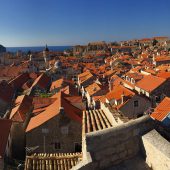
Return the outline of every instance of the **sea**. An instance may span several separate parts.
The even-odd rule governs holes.
[[[19,51],[21,51],[27,53],[28,51],[37,52],[43,51],[45,47],[43,46],[39,46],[35,47],[35,46],[33,47],[6,47],[7,52],[10,52],[15,53]],[[63,52],[63,51],[68,49],[72,49],[72,46],[48,46],[48,48],[50,51],[54,51]]]

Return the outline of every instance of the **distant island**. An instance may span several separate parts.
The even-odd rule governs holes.
[[[6,48],[2,45],[0,45],[0,53],[5,52],[6,52]]]

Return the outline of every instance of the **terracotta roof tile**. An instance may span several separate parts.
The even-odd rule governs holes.
[[[11,112],[10,117],[8,117],[14,121],[20,122],[24,122],[26,117],[26,115],[30,110],[31,112],[32,106],[32,98],[30,96],[22,95],[20,97],[19,95],[15,101],[15,105]]]
[[[68,101],[65,97],[67,96],[64,93],[60,92],[56,94],[55,94],[54,98],[56,98],[54,102],[50,105],[46,107],[44,111],[43,111],[37,115],[31,118],[31,119],[26,129],[26,132],[28,132],[34,129],[35,128],[40,126],[52,118],[56,116],[60,113],[60,108],[63,107],[64,109],[64,111],[70,119],[72,119],[80,123],[81,123],[81,110],[72,105],[70,101]]]
[[[35,86],[39,86],[40,88],[44,89],[49,85],[50,81],[50,77],[49,77],[44,73],[42,73],[38,78],[37,77],[31,87],[32,88]]]
[[[159,62],[160,61],[170,61],[170,56],[157,56],[156,58],[155,56],[155,61]]]
[[[93,75],[89,72],[91,71],[87,71],[85,72],[84,72],[78,75],[78,77],[81,83],[82,83],[89,79],[93,77]]]
[[[106,94],[106,98],[109,100],[115,99],[116,100],[120,100],[122,96],[123,95],[127,97],[131,97],[135,95],[135,93],[126,88],[121,85],[118,85],[120,86],[116,86],[115,89],[114,87],[112,91]]]
[[[162,78],[169,79],[170,77],[170,72],[161,72],[157,74],[157,76]]]
[[[56,100],[56,98],[52,98],[46,97],[47,98],[41,97],[33,97],[33,103],[34,109],[36,109],[49,106],[50,105]]]
[[[166,97],[165,97],[161,103],[154,109],[154,111],[150,116],[154,119],[158,120],[159,121],[163,121],[170,113],[170,98]]]
[[[85,88],[85,89],[89,94],[91,96],[98,92],[98,91],[102,90],[100,85],[96,84],[98,83],[94,83],[92,84]]]
[[[59,88],[61,88],[64,80],[63,78],[57,80],[53,82],[52,83],[50,89],[51,90]]]
[[[57,96],[57,98],[54,103],[53,103],[49,106],[41,113],[36,116],[35,116],[31,118],[29,123],[26,129],[26,132],[28,132],[41,125],[49,120],[55,116],[59,114],[60,110],[61,102],[60,97],[61,93],[58,93]]]
[[[130,77],[128,78],[132,78],[136,81],[142,80],[141,79],[145,76],[143,74],[136,72],[134,73],[127,73],[126,76]]]
[[[148,92],[151,92],[157,88],[161,85],[167,80],[165,79],[151,75],[147,75],[149,76],[146,76],[142,79],[136,83],[136,86]],[[150,82],[152,83],[149,83]]]

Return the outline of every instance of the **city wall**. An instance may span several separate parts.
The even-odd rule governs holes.
[[[141,152],[142,141],[141,136],[142,136],[153,129],[154,127],[154,123],[152,119],[148,116],[144,116],[142,117],[137,119],[111,128],[85,134],[82,139],[82,143],[83,161],[73,168],[71,169],[80,169],[84,170],[89,169],[105,169],[120,163],[128,159],[133,158],[133,157]]]

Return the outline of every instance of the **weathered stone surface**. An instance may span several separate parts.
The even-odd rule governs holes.
[[[126,157],[128,153],[125,149],[124,151],[123,151],[119,153],[119,157],[121,160],[125,158],[126,158]]]
[[[139,153],[141,136],[142,135],[154,128],[153,124],[151,123],[153,122],[148,116],[144,116],[140,118],[139,119],[122,124],[115,127],[94,132],[88,133],[85,135],[86,139],[83,144],[86,144],[86,151],[89,152],[92,158],[92,164],[95,164],[95,167],[89,169],[107,169],[108,167],[115,166],[120,163],[128,159],[130,159],[137,155]],[[84,166],[83,170],[86,170]]]
[[[100,160],[104,159],[109,156],[112,155],[117,152],[117,148],[115,147],[111,148],[106,148],[98,152],[96,152],[95,151],[94,156],[96,160]]]
[[[146,161],[149,166],[154,170],[169,170],[170,168],[170,143],[163,138],[156,130],[153,130],[143,136],[142,137],[143,142],[144,146],[145,153],[143,154],[146,154]]]
[[[115,162],[119,160],[120,158],[118,154],[114,154],[111,158],[112,162]]]
[[[99,165],[100,169],[104,169],[108,167],[109,164],[111,167],[112,164],[111,159],[104,159],[106,160],[101,160]]]
[[[147,165],[145,162],[145,160],[138,156],[136,157],[135,157],[131,159],[123,161],[120,163],[109,168],[107,169],[110,170],[151,170]]]

